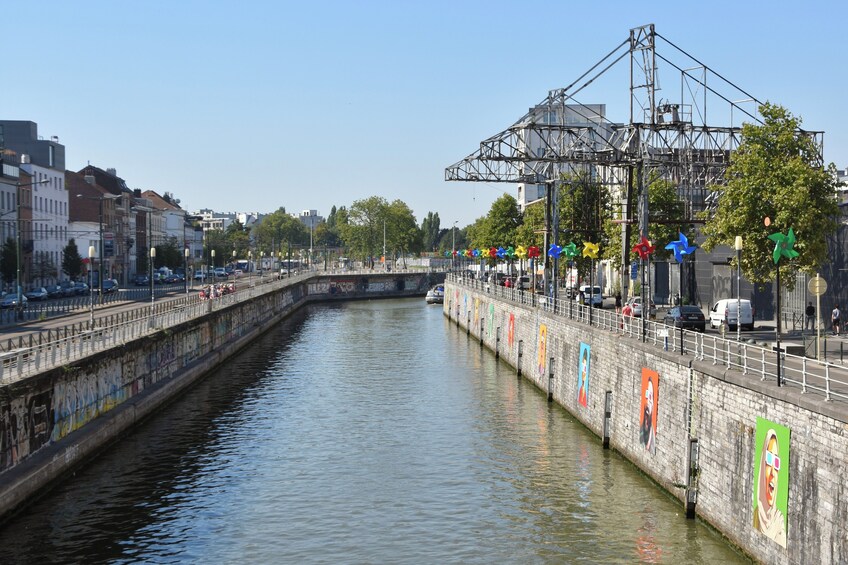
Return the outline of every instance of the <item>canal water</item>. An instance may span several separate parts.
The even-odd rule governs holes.
[[[666,495],[621,457],[602,449],[600,441],[533,386],[443,317],[441,308],[417,299],[371,301],[308,307],[279,326],[16,517],[0,531],[3,563],[103,562],[122,563],[572,563],[729,563],[746,561],[710,529],[684,518],[682,504]]]

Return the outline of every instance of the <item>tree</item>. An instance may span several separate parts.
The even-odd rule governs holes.
[[[830,164],[827,169],[820,165],[820,153],[813,137],[799,129],[802,120],[794,117],[781,106],[766,103],[759,108],[764,123],[758,125],[747,123],[742,126],[742,140],[738,149],[731,157],[731,163],[726,172],[726,185],[712,187],[719,195],[718,206],[714,216],[707,221],[704,230],[706,237],[704,247],[708,250],[720,245],[732,246],[737,235],[744,239],[741,268],[748,280],[755,283],[765,283],[775,280],[775,265],[772,258],[775,245],[767,236],[780,232],[786,234],[792,227],[797,238],[795,249],[800,255],[790,263],[787,259],[780,262],[781,278],[787,288],[794,287],[796,270],[814,273],[827,259],[827,238],[836,231],[838,211],[835,195],[836,179],[834,164]]]
[[[166,267],[171,268],[175,268],[182,265],[184,261],[184,256],[183,249],[179,244],[176,237],[168,237],[162,244],[155,246],[156,250],[156,255],[154,259],[154,268]]]
[[[478,248],[485,248],[515,245],[517,232],[523,221],[516,199],[509,194],[505,194],[493,202],[488,214],[484,217],[479,219],[467,229],[472,245]]]
[[[57,273],[56,266],[48,253],[43,251],[35,253],[31,275],[32,279],[39,278],[43,279],[55,277]]]
[[[387,207],[385,220],[386,224],[386,248],[392,250],[392,256],[405,258],[408,253],[419,253],[423,248],[423,231],[418,227],[411,209],[403,201],[396,199]]]
[[[83,268],[83,262],[74,238],[71,238],[63,250],[62,261],[62,272],[71,279],[76,280],[81,275]]]
[[[384,198],[373,196],[366,199],[354,201],[346,216],[346,222],[340,226],[340,235],[353,254],[359,255],[369,266],[373,267],[373,259],[382,245],[383,221],[386,216],[387,202]]]
[[[309,229],[298,219],[288,214],[283,208],[265,216],[253,229],[254,240],[257,251],[269,253],[273,253],[288,248],[288,244],[301,245],[307,245],[309,241]],[[246,246],[243,251],[246,255]]]
[[[15,280],[17,271],[17,249],[15,239],[10,237],[4,243],[0,252],[0,272],[4,281],[10,285]]]
[[[432,251],[436,249],[439,243],[440,227],[440,219],[438,213],[429,212],[422,222],[421,230],[423,235],[423,248],[428,251]]]

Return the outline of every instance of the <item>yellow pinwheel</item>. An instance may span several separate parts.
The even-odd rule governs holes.
[[[515,256],[519,258],[520,259],[525,259],[527,256],[527,251],[525,247],[520,245],[515,249]]]
[[[584,243],[584,247],[582,251],[582,256],[587,257],[591,259],[597,259],[599,251],[599,244],[594,243],[586,241]]]

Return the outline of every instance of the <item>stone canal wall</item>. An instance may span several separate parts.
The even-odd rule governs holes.
[[[0,517],[6,518],[52,482],[67,476],[71,470],[100,449],[117,440],[130,428],[284,318],[308,302],[414,296],[421,296],[444,275],[423,274],[345,275],[316,276],[289,285],[274,283],[256,296],[182,324],[163,328],[147,336],[92,355],[78,362],[52,369],[19,381],[0,385]]]
[[[708,522],[754,559],[767,563],[848,563],[848,486],[843,469],[848,465],[848,428],[844,408],[761,379],[640,343],[638,339],[572,321],[539,308],[495,298],[488,293],[447,282],[444,314],[514,367],[601,438],[679,500],[684,508]],[[758,505],[767,509],[769,481],[771,477],[776,496],[774,507],[784,516],[754,510],[755,494],[767,501]],[[770,469],[766,464],[768,450],[780,456]],[[646,413],[645,397],[655,399]],[[754,528],[755,514],[764,527]]]

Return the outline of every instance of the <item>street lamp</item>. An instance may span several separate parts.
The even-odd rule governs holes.
[[[456,246],[455,242],[456,228],[458,221],[454,221],[452,229],[452,248],[451,252],[452,262],[452,270],[455,271],[456,269]]]
[[[743,240],[741,236],[736,236],[734,246],[736,252],[737,272],[737,342],[741,341],[741,291],[740,293],[741,285],[741,253],[743,246]]]
[[[94,326],[94,300],[93,277],[93,268],[92,268],[96,251],[94,246],[90,245],[88,250],[89,264],[89,279],[90,301],[90,319],[92,330]]]
[[[21,225],[22,219],[20,214],[21,210],[21,197],[20,188],[28,186],[33,186],[51,181],[48,177],[41,180],[28,183],[16,183],[16,217],[15,221],[16,229],[16,287],[17,299],[15,308],[16,310],[16,319],[21,320],[23,316],[22,291],[21,276]]]
[[[149,280],[150,286],[151,304],[151,308],[153,305],[155,297],[154,290],[154,277],[153,275],[155,258],[156,256],[156,247],[151,246],[149,250],[149,273],[150,271]]]
[[[120,198],[120,195],[108,194],[104,194],[100,196],[92,197],[81,194],[77,194],[76,197],[91,200],[99,200],[99,258],[100,262],[99,267],[99,274],[98,278],[99,282],[99,299],[102,304],[103,298],[103,267],[105,263],[103,239],[103,203],[104,199],[114,200]]]
[[[188,298],[188,284],[189,286],[188,279],[189,275],[188,270],[188,261],[190,254],[190,250],[187,246],[184,250],[184,286],[186,295]]]
[[[213,282],[216,282],[216,278],[217,278],[215,270],[215,257],[216,253],[214,248],[211,251],[211,260],[212,266]]]

